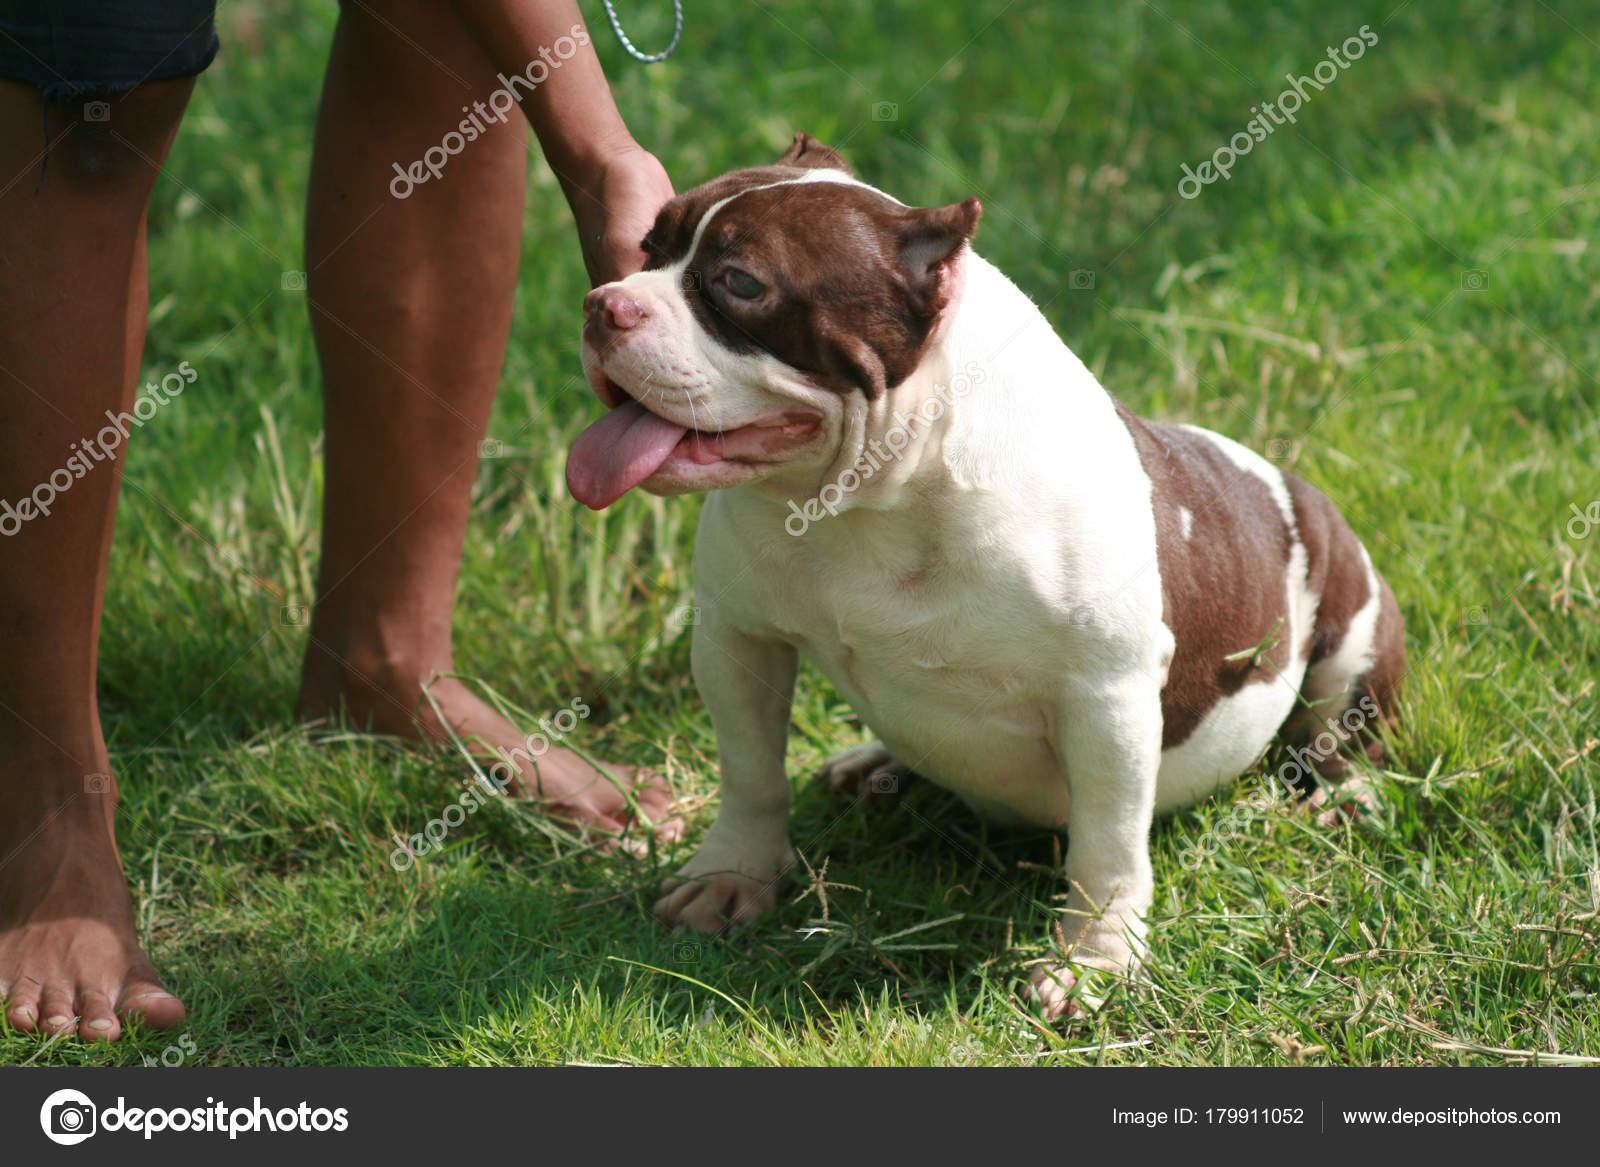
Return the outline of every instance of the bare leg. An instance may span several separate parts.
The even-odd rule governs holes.
[[[439,740],[447,735],[420,688],[429,678],[452,670],[451,614],[478,452],[500,376],[508,336],[521,239],[527,135],[519,110],[452,156],[441,178],[418,185],[405,200],[390,194],[395,165],[419,160],[462,120],[461,106],[483,101],[500,85],[495,70],[448,6],[409,1],[385,6],[381,21],[365,5],[342,8],[324,89],[311,179],[306,258],[311,317],[325,378],[326,490],[319,590],[299,705],[300,716],[319,719],[342,711],[376,731]],[[623,796],[606,778],[566,750],[552,750],[522,769],[523,792],[569,817],[612,831],[622,829]],[[457,681],[441,680],[431,691],[456,733],[506,751],[522,745],[523,735]],[[665,817],[669,795],[658,783],[638,788],[640,806],[653,821]]]
[[[186,1015],[140,949],[113,831],[117,796],[96,708],[97,639],[121,466],[121,451],[45,501],[51,510],[27,520],[0,518],[0,844],[0,992],[10,1024],[26,1032],[58,1033],[80,1018],[83,1035],[114,1040],[131,1012],[157,1028],[178,1025]],[[144,222],[149,196],[188,99],[191,79],[146,85],[112,102],[109,121],[85,124],[80,106],[51,109],[49,168],[42,168],[41,94],[26,86],[0,81],[0,320],[0,501],[16,505],[70,461],[79,443],[107,425],[104,413],[128,407],[137,378],[147,310]]]

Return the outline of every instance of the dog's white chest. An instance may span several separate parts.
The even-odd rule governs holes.
[[[1042,585],[1019,560],[989,562],[972,555],[942,556],[913,541],[857,559],[848,574],[828,567],[831,558],[787,541],[772,547],[740,585],[740,602],[763,613],[777,633],[813,662],[901,763],[997,815],[1048,824],[1063,821],[1067,811],[1066,777],[1052,744],[1064,644],[1042,649],[1042,641],[1059,633],[1060,613],[1041,601]]]

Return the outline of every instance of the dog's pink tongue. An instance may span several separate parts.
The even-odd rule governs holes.
[[[628,400],[586,429],[575,441],[568,458],[566,476],[570,492],[580,502],[595,510],[604,508],[655,472],[688,430],[649,412],[637,400]]]

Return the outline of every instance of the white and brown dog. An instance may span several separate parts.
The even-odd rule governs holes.
[[[1362,545],[1324,495],[1230,440],[1202,429],[1142,422],[1112,398],[1059,338],[1029,298],[967,246],[981,214],[978,202],[914,209],[857,180],[834,152],[802,134],[775,166],[731,172],[668,202],[645,241],[648,269],[588,294],[584,354],[589,380],[611,411],[576,440],[567,467],[568,486],[583,504],[604,508],[635,485],[660,495],[710,490],[698,532],[692,670],[717,734],[723,780],[720,812],[696,856],[663,887],[655,915],[669,925],[713,932],[768,911],[791,865],[785,749],[798,656],[809,656],[881,740],[831,759],[823,773],[836,787],[916,771],[997,819],[1069,829],[1066,963],[1038,971],[1034,983],[1047,1016],[1099,999],[1098,971],[1128,973],[1142,960],[1152,887],[1148,842],[1153,816],[1202,800],[1251,766],[1279,733],[1292,742],[1327,736],[1374,751],[1376,721],[1392,715],[1404,663],[1400,612]],[[1322,763],[1325,778],[1340,771],[1337,751]]]

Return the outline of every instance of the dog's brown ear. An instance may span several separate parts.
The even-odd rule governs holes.
[[[952,262],[975,233],[982,211],[981,203],[975,196],[957,204],[935,208],[911,208],[902,220],[899,236],[899,261],[914,308],[929,317],[948,304],[953,289]]]
[[[830,169],[840,170],[853,176],[854,172],[841,156],[806,133],[800,132],[795,135],[791,146],[778,161],[777,165],[803,168]]]

